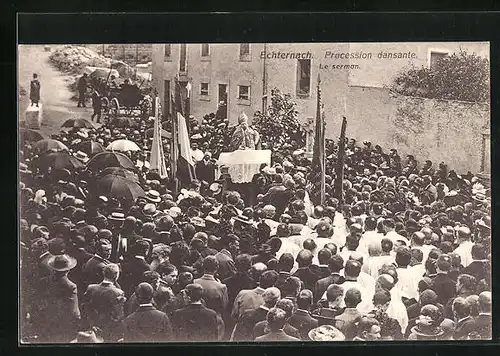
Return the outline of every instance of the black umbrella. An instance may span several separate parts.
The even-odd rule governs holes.
[[[37,142],[36,143],[34,147],[35,151],[37,154],[41,154],[52,151],[68,151],[68,147],[60,141],[52,139],[44,139]]]
[[[87,163],[87,167],[91,170],[95,172],[102,170],[108,167],[120,167],[131,170],[135,171],[136,169],[135,164],[131,161],[129,157],[122,153],[118,152],[110,152],[106,151],[96,155]]]
[[[107,175],[111,175],[118,176],[125,178],[132,181],[139,182],[139,179],[137,175],[133,172],[121,167],[107,167],[98,173],[98,178],[101,178]]]
[[[31,129],[25,128],[20,128],[19,133],[19,138],[21,142],[35,142],[48,138],[44,133],[38,130]]]
[[[143,197],[146,195],[143,189],[138,183],[123,177],[114,175],[106,175],[98,180],[96,186],[99,193],[104,195],[110,197],[131,202],[133,202],[139,197]]]
[[[86,128],[90,129],[94,128],[93,124],[89,121],[85,119],[81,118],[76,118],[78,119],[69,119],[64,122],[61,127],[66,128]]]
[[[68,152],[66,151],[60,151],[58,152],[49,152],[42,155],[37,159],[36,164],[42,171],[48,171],[50,167],[53,170],[60,170],[67,169],[70,171],[74,171],[75,169],[84,167],[84,164],[79,160]]]
[[[89,157],[91,157],[99,153],[105,152],[106,150],[100,143],[90,140],[86,140],[76,145],[77,150],[85,152]]]

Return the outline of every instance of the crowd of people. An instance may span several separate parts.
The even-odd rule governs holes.
[[[360,148],[355,140],[348,140],[342,200],[332,194],[337,152],[335,143],[327,145],[326,198],[324,204],[313,206],[308,193],[311,164],[303,149],[292,142],[273,148],[273,162],[254,177],[255,200],[237,190],[226,190],[215,163],[218,153],[212,152],[211,144],[198,141],[192,148],[198,177],[177,194],[169,178],[163,179],[149,169],[147,154],[152,141],[143,134],[152,126],[151,120],[137,119],[137,127],[118,127],[107,121],[97,129],[71,129],[51,137],[64,143],[83,165],[77,168],[52,169],[40,165],[43,155],[34,142],[24,141],[20,150],[20,201],[21,337],[24,342],[41,343],[241,341],[375,340],[458,340],[491,338],[491,204],[487,184],[469,172],[461,176],[441,163],[436,169],[430,160],[420,167],[413,155],[402,159],[395,149],[385,154],[380,146],[365,142]],[[86,164],[94,153],[81,148],[84,142],[93,141],[105,146],[117,138],[135,141],[144,151],[126,154],[135,165],[128,173],[146,192],[134,200],[102,193],[94,183],[105,166],[90,169]]]

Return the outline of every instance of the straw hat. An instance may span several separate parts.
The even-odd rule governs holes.
[[[87,154],[81,151],[78,151],[72,155],[84,163],[88,162],[89,160],[89,158]]]
[[[149,190],[146,194],[145,198],[150,201],[156,203],[160,202],[161,200],[160,194],[158,191],[154,190]]]

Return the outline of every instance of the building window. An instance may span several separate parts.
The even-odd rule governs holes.
[[[438,64],[440,60],[448,55],[448,53],[446,52],[431,51],[430,54],[430,58],[429,67],[432,71],[432,69],[436,69]]]
[[[251,57],[250,56],[250,44],[246,43],[248,44],[240,44],[240,61],[250,61]]]
[[[180,47],[179,67],[179,71],[182,72],[186,72],[187,53],[186,44],[181,44]]]
[[[200,88],[200,95],[205,96],[209,96],[209,83],[201,83]]]
[[[238,99],[241,100],[250,100],[250,86],[244,85],[239,85],[238,88]]]
[[[311,59],[298,59],[297,66],[297,96],[302,97],[307,97],[310,95],[311,77]]]
[[[208,57],[210,55],[209,52],[210,51],[209,44],[202,44],[201,47],[201,56],[204,57]]]
[[[164,56],[166,59],[170,59],[171,55],[171,44],[165,44],[164,49]]]

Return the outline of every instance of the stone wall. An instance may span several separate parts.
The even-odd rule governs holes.
[[[360,140],[369,140],[375,144],[379,144],[387,151],[391,148],[396,148],[401,155],[413,154],[420,163],[429,158],[437,166],[442,160],[459,173],[465,173],[469,170],[475,174],[483,169],[488,172],[490,159],[489,146],[490,114],[490,109],[488,104],[418,98],[412,97],[390,95],[387,90],[371,88],[351,87],[349,97],[350,101],[357,104],[351,106],[353,111],[348,118],[347,135]]]

